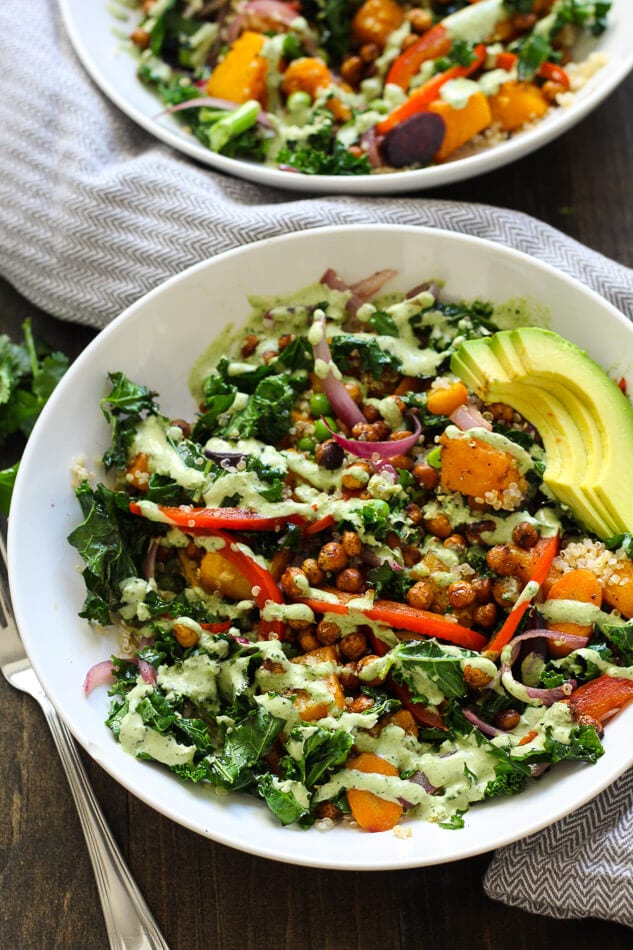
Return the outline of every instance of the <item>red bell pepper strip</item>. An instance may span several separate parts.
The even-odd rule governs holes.
[[[203,508],[188,506],[158,506],[159,512],[173,524],[178,527],[206,532],[214,532],[218,529],[239,530],[269,530],[282,527],[288,523],[303,525],[307,522],[304,516],[296,514],[269,517],[259,515],[255,512],[241,508]],[[130,513],[143,516],[141,506],[135,502],[130,502]]]
[[[541,64],[537,72],[537,76],[546,80],[551,81],[563,86],[566,90],[570,88],[570,78],[566,71],[558,65],[552,62],[546,61]]]
[[[523,601],[511,610],[502,626],[489,642],[485,652],[486,656],[495,660],[501,651],[512,639],[521,620],[531,603],[531,598]],[[550,569],[554,558],[558,550],[559,537],[556,535],[541,541],[537,560],[531,576],[530,581],[540,585],[545,581]]]
[[[452,46],[452,41],[443,25],[439,23],[426,32],[395,59],[390,68],[386,82],[400,86],[404,91],[408,91],[411,80],[418,72],[423,62],[436,59],[448,54]]]
[[[376,132],[380,135],[384,135],[397,125],[416,114],[427,111],[430,104],[438,98],[441,89],[449,80],[470,75],[482,66],[485,61],[487,53],[485,44],[479,44],[474,51],[476,57],[469,66],[454,66],[445,71],[434,76],[421,86],[413,91],[407,99],[380,122],[376,126]]]
[[[228,631],[232,624],[232,620],[228,619],[227,620],[213,623],[200,623],[200,627],[206,631],[212,633],[217,634]]]
[[[633,680],[603,675],[580,686],[567,701],[574,719],[578,720],[582,717],[587,716],[602,723],[607,717],[633,700]]]
[[[353,608],[369,619],[397,629],[407,630],[428,637],[433,637],[474,650],[481,650],[486,642],[485,637],[469,628],[464,627],[447,617],[392,601],[378,599],[370,608]],[[346,598],[339,598],[336,602],[314,599],[300,599],[316,613],[332,612],[339,614],[348,614],[350,609],[346,601],[354,598],[352,594]]]
[[[517,54],[507,51],[501,51],[496,57],[495,67],[509,72],[515,65],[518,59]]]
[[[219,553],[251,584],[255,601],[261,611],[269,601],[280,604],[284,603],[281,591],[270,572],[260,565],[242,550],[231,536],[219,530],[215,530],[209,533],[223,540],[224,546]],[[279,639],[283,639],[283,623],[278,620],[269,621],[262,619],[259,625],[259,639],[269,639],[271,634],[275,634]]]
[[[335,519],[333,515],[329,514],[313,522],[305,527],[302,532],[303,536],[310,536],[324,531],[335,523]]]

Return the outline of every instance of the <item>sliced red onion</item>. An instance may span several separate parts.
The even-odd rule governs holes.
[[[468,707],[463,707],[462,711],[466,719],[479,729],[485,736],[492,738],[497,736],[503,734],[503,730],[501,730],[480,718],[473,710]]]
[[[150,580],[154,578],[157,553],[159,547],[160,541],[159,537],[154,537],[150,541],[144,563],[144,574],[146,579]]]
[[[405,294],[406,299],[411,299],[416,297],[423,292],[428,292],[433,296],[436,301],[439,296],[440,290],[439,285],[432,281],[428,281],[421,284],[417,285]]]
[[[413,414],[409,415],[413,422],[414,430],[408,437],[396,440],[371,442],[362,440],[349,439],[333,431],[324,418],[323,421],[334,439],[345,451],[364,459],[372,459],[376,457],[381,460],[389,459],[407,452],[414,447],[418,440],[421,432],[421,425],[418,417]]]
[[[529,640],[537,638],[542,638],[559,642],[564,643],[572,648],[572,650],[585,648],[590,636],[580,636],[573,634],[564,633],[552,629],[544,628],[532,628],[514,637],[511,643],[512,649],[508,663],[509,666],[513,666],[518,656],[520,643]]]
[[[157,675],[154,666],[146,661],[139,659],[138,662],[139,672],[144,682],[149,685],[155,685],[157,680]]]
[[[538,638],[572,641],[583,641],[583,647],[589,638],[563,634],[558,631],[541,628],[533,628],[515,637],[511,642],[511,650],[508,662],[503,664],[500,669],[501,678],[508,677],[512,682],[517,682],[512,673],[512,667],[518,657],[521,643],[527,640]],[[539,688],[523,686],[528,697],[542,702],[547,707],[560,700],[568,698],[577,686],[576,680],[570,679],[559,686],[551,688]]]
[[[531,778],[536,778],[545,772],[550,768],[550,763],[544,762],[536,763],[530,765]]]
[[[156,119],[191,108],[200,108],[204,107],[231,112],[235,111],[240,105],[233,101],[215,97],[203,96],[205,97],[196,97],[166,108],[153,117]],[[260,110],[257,119],[257,123],[268,128],[273,128],[266,111]]]
[[[416,771],[408,780],[408,781],[421,787],[430,795],[437,794],[438,789],[430,783],[426,776],[420,771]],[[411,808],[415,807],[415,804],[404,797],[399,796],[398,801],[406,808]]]
[[[363,133],[360,139],[360,145],[367,156],[370,166],[375,168],[382,165],[382,161],[379,149],[379,138],[374,127],[372,127]]]
[[[394,278],[398,272],[392,269],[382,269],[384,270],[378,271],[366,278],[351,285],[352,292],[367,301],[377,294],[385,284]]]
[[[248,454],[238,452],[226,451],[213,451],[208,449],[204,449],[204,455],[208,458],[218,463],[228,462],[231,466],[235,466],[240,462],[248,458]]]
[[[228,30],[226,39],[229,44],[233,43],[244,29],[252,29],[258,32],[264,32],[276,26],[284,26],[289,27],[299,15],[295,5],[281,0],[249,0],[231,23]]]
[[[492,424],[487,420],[483,416],[477,407],[471,403],[467,403],[460,406],[450,414],[449,419],[459,428],[465,431],[475,427],[483,428],[492,432]]]
[[[380,557],[376,552],[368,548],[364,548],[362,555],[362,560],[370,566],[373,567],[379,567],[386,562],[392,571],[398,572],[402,572],[404,568],[396,559],[388,556],[384,557]]]
[[[111,685],[115,682],[114,671],[114,666],[111,660],[104,660],[92,666],[86,675],[83,685],[84,693],[88,696],[95,687],[103,685]]]
[[[348,284],[340,278],[336,271],[330,268],[323,275],[320,282],[333,289],[351,292],[351,296],[346,306],[347,310],[351,315],[355,315],[359,307],[371,299],[382,287],[386,283],[397,275],[397,271],[390,269],[379,271],[351,285]]]
[[[330,349],[327,341],[325,316],[321,315],[318,320],[321,330],[320,339],[313,347],[314,360],[321,360],[330,367],[328,374],[322,381],[323,390],[328,398],[334,413],[345,424],[351,426],[359,422],[367,422],[361,411],[348,392],[341,379],[337,378],[333,370],[333,362]]]

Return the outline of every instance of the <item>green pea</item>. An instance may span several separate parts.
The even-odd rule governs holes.
[[[314,429],[314,436],[320,443],[331,438],[331,433],[326,426],[325,421],[334,432],[338,432],[338,427],[334,419],[326,416],[324,421],[323,419],[319,419],[315,422]]]
[[[426,460],[429,465],[436,469],[441,469],[441,447],[437,446],[430,451],[427,456]]]
[[[299,439],[297,443],[297,448],[301,451],[308,453],[313,453],[316,447],[317,442],[313,439],[308,437],[304,437]]]
[[[329,399],[324,393],[319,392],[312,395],[310,399],[310,411],[313,417],[318,418],[322,416],[327,416],[331,415],[332,409]]]

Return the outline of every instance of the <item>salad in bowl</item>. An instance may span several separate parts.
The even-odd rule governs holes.
[[[405,287],[394,267],[351,281],[343,269],[327,268],[300,290],[249,297],[250,315],[238,329],[229,324],[190,369],[191,410],[184,418],[162,411],[157,391],[112,366],[100,406],[112,432],[102,456],[103,479],[76,465],[76,493],[81,509],[68,539],[84,561],[85,600],[79,615],[98,627],[117,626],[119,647],[87,670],[85,693],[108,685],[107,724],[122,750],[174,773],[173,780],[219,796],[246,793],[262,801],[282,826],[393,831],[406,839],[415,818],[445,829],[463,828],[471,805],[521,792],[560,763],[596,763],[603,754],[604,725],[633,698],[633,507],[620,479],[633,455],[633,414],[624,379],[612,379],[582,348],[535,321],[525,298],[465,299],[427,270]]]
[[[177,114],[196,139],[214,154],[253,162],[294,175],[359,176],[423,168],[463,158],[538,125],[551,113],[569,106],[575,95],[606,62],[605,53],[591,52],[578,39],[598,36],[606,30],[611,3],[600,0],[424,0],[420,3],[391,0],[244,0],[207,3],[197,0],[142,0],[142,16],[129,36],[138,58],[138,77],[162,100],[165,115]]]

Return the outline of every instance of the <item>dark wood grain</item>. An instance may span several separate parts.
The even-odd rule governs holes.
[[[600,945],[611,950],[631,950],[631,931],[614,924],[592,920],[559,921],[510,909],[484,897],[481,881],[491,855],[437,867],[387,873],[329,872],[286,866],[227,849],[183,829],[136,800],[86,757],[94,788],[115,835],[173,950],[253,950],[267,947],[282,950],[413,950],[421,947],[460,950],[531,950],[535,947],[588,950]],[[0,694],[0,946],[8,948],[60,948],[106,950],[107,940],[88,857],[60,764],[38,707],[1,681]],[[433,192],[436,197],[489,203],[529,213],[620,262],[633,266],[633,76],[597,111],[567,135],[520,162],[480,178]],[[25,316],[32,315],[37,333],[75,356],[92,336],[90,331],[45,317],[6,285],[0,284],[0,330],[14,334]]]

